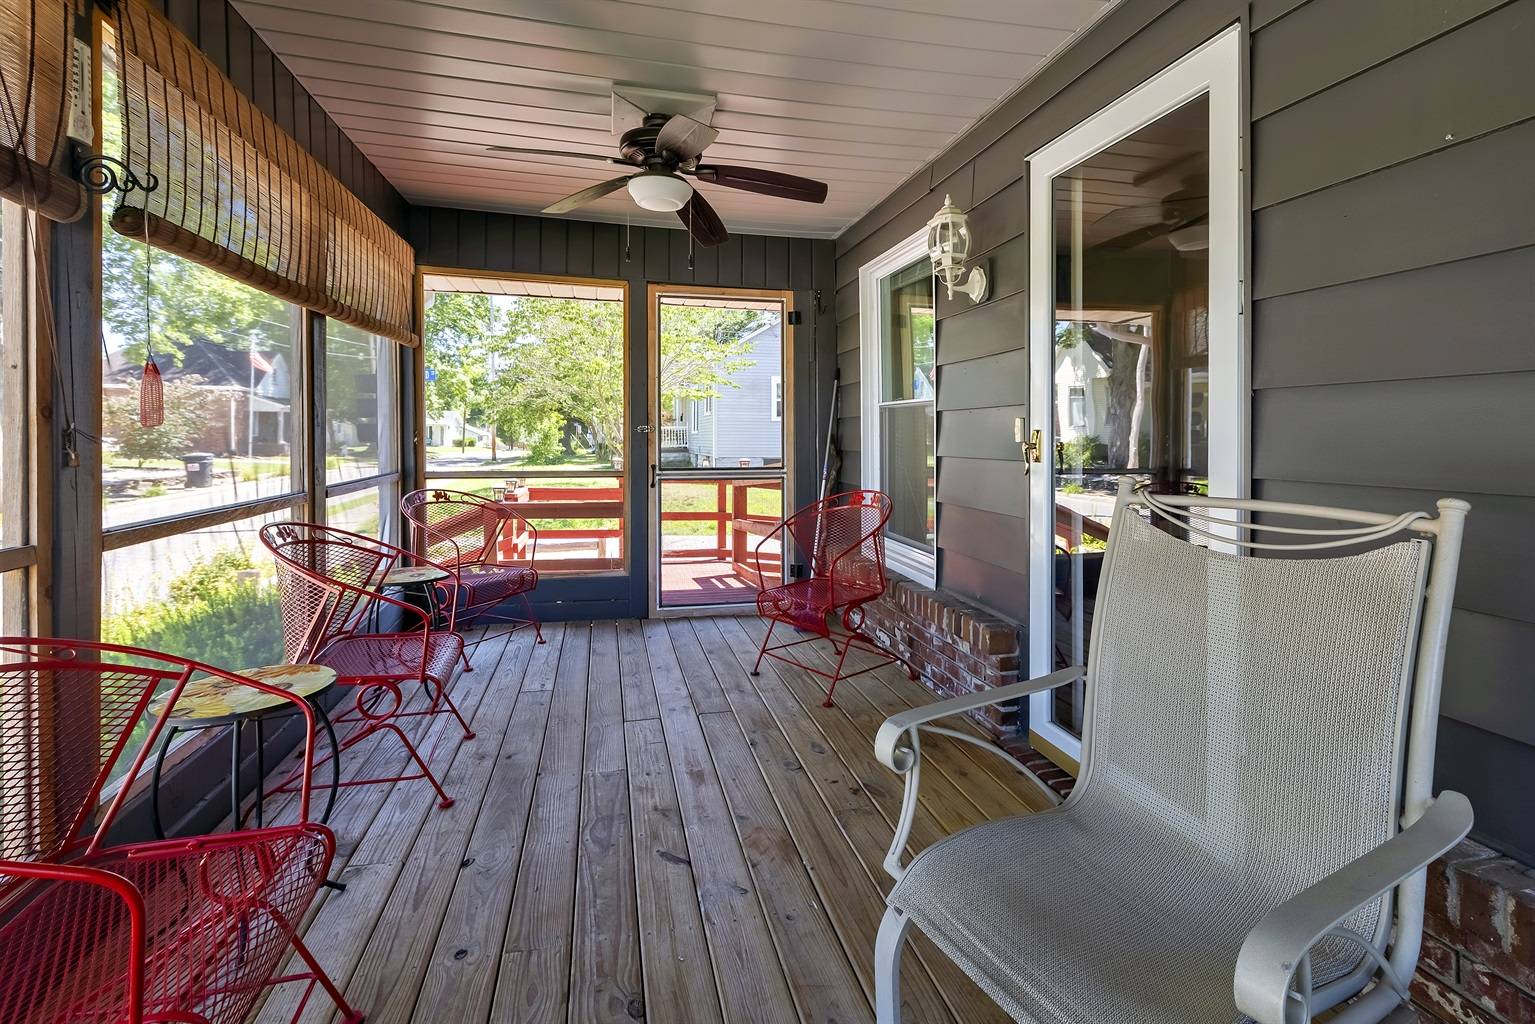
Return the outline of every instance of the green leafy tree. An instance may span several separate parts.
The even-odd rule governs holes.
[[[449,411],[463,415],[465,424],[482,418],[485,412],[485,391],[489,376],[489,347],[501,336],[502,318],[491,296],[477,293],[438,292],[434,294],[425,311],[426,361],[436,378],[426,384],[426,409],[429,416],[440,416]]]
[[[163,252],[149,253],[143,241],[127,238],[105,226],[102,246],[103,320],[109,332],[126,341],[122,351],[134,362],[142,362],[146,354],[145,337],[152,334],[154,352],[163,367],[181,364],[185,350],[199,340],[242,350],[254,346],[264,350],[287,349],[291,335],[289,311],[283,302],[194,263]],[[146,286],[146,264],[150,273]]]
[[[163,382],[164,422],[158,427],[144,428],[139,421],[141,383],[136,380],[129,382],[126,394],[114,394],[103,397],[103,434],[116,442],[116,452],[121,457],[134,460],[141,466],[150,459],[177,458],[189,451],[210,422],[218,396],[201,386],[201,378],[191,376]]]
[[[436,293],[426,312],[426,363],[436,371],[436,380],[427,385],[428,413],[460,412],[467,422],[485,424],[532,463],[549,463],[581,437],[599,461],[607,462],[623,450],[625,314],[621,303],[573,299],[523,297],[498,303],[492,296],[470,293]],[[661,393],[668,399],[711,398],[736,385],[732,378],[749,364],[747,336],[764,323],[762,311],[695,307],[667,307],[661,343]]]

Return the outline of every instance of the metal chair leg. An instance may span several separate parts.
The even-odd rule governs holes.
[[[303,961],[317,983],[322,987],[341,1013],[342,1024],[363,1024],[365,1017],[348,1003],[345,997],[299,936],[293,926],[285,917],[274,910],[269,911],[279,928],[285,933],[294,950]]]
[[[853,642],[853,637],[850,635],[843,645],[824,700],[821,705],[824,709],[834,707],[833,697],[836,685],[841,678],[846,656]]]
[[[448,795],[415,746],[401,729],[393,723],[387,722],[379,724],[378,729],[393,732],[403,743],[410,757],[420,769],[424,778],[432,785],[439,797],[438,806],[444,809],[451,807],[455,799]]]
[[[524,604],[528,620],[532,625],[535,631],[536,643],[543,644],[546,642],[542,634],[540,621],[534,611],[527,591],[523,591],[520,595]]]
[[[448,694],[443,684],[432,677],[427,677],[436,688],[436,694],[432,701],[432,706],[434,710],[439,702],[445,704],[454,717],[458,720],[463,730],[465,741],[474,739],[476,734]]]
[[[909,917],[894,908],[887,908],[878,931],[874,958],[875,968],[876,1024],[901,1024],[901,1009],[899,973],[906,932],[911,923]]]
[[[761,644],[757,658],[753,668],[750,674],[756,676],[760,675],[760,667],[762,660],[765,655],[772,636],[777,624],[777,620],[770,620],[769,629]]]

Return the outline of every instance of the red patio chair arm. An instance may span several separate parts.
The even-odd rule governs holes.
[[[145,968],[147,933],[147,916],[143,896],[131,882],[117,873],[85,865],[24,862],[0,860],[0,876],[96,887],[108,891],[123,901],[129,917],[129,944],[123,1024],[142,1024],[145,981]]]
[[[774,537],[787,529],[792,516],[781,521],[770,531],[762,536],[753,547],[753,555],[759,580],[759,591],[770,589],[765,585],[766,577],[761,557],[762,550],[765,544]],[[781,548],[785,562],[787,557],[786,544]]]

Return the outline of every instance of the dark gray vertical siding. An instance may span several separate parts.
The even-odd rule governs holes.
[[[802,322],[795,335],[794,364],[790,371],[794,405],[794,500],[804,503],[817,494],[836,347],[836,327],[833,300],[836,260],[831,240],[735,235],[718,249],[693,249],[693,268],[688,267],[687,235],[678,229],[635,227],[572,220],[438,208],[411,207],[407,233],[422,265],[465,270],[483,269],[561,276],[623,279],[629,283],[631,303],[628,331],[632,364],[629,383],[631,408],[642,411],[648,399],[644,362],[647,347],[646,288],[651,283],[790,289]],[[585,597],[543,610],[557,617],[644,614],[643,573],[636,571],[628,582],[583,584]],[[630,476],[634,508],[626,538],[636,566],[643,564],[646,539],[644,474]],[[632,588],[622,595],[611,591],[619,585]]]
[[[948,192],[965,208],[994,282],[987,303],[939,303],[939,585],[1021,621],[1027,608],[1023,545],[1027,482],[1010,431],[1026,400],[1027,155],[1236,20],[1249,27],[1251,314],[1254,492],[1261,497],[1399,510],[1455,493],[1473,503],[1446,678],[1439,782],[1467,791],[1477,806],[1480,838],[1535,861],[1535,796],[1511,780],[1535,776],[1535,523],[1535,190],[1529,186],[1535,139],[1535,0],[1468,0],[1452,4],[1403,4],[1382,0],[1126,0],[1068,52],[838,238],[835,305],[844,403],[839,423],[845,482],[856,483],[862,458],[858,400],[858,268],[922,226]]]

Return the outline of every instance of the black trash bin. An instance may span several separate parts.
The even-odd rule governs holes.
[[[182,456],[185,472],[185,485],[189,488],[206,488],[212,486],[214,457],[213,453],[199,452],[193,452]]]

